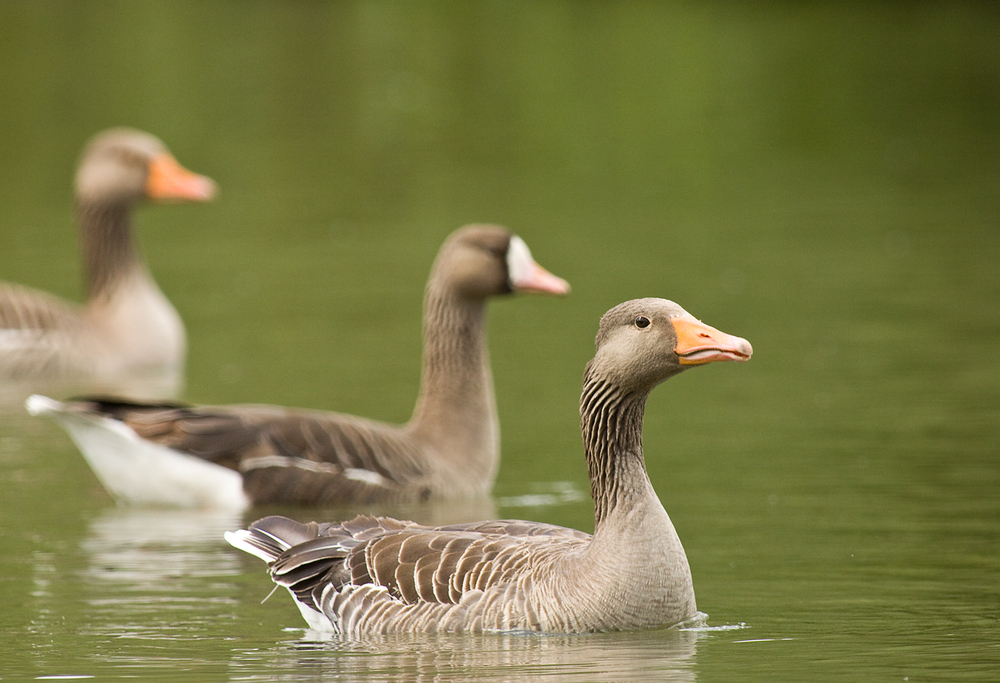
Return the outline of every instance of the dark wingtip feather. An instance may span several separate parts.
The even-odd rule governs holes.
[[[249,530],[262,532],[284,544],[283,550],[319,537],[318,526],[315,522],[304,524],[280,515],[272,515],[260,519],[254,522],[249,526]]]

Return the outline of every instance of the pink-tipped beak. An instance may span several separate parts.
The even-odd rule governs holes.
[[[751,344],[745,339],[727,334],[707,325],[689,316],[671,318],[678,339],[675,351],[681,365],[699,365],[719,361],[748,361],[753,353]]]
[[[512,285],[515,291],[542,293],[557,295],[561,296],[569,294],[571,290],[569,283],[563,279],[551,273],[536,263],[531,266],[517,281],[512,281]]]

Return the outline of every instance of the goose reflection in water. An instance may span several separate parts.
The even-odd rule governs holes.
[[[303,638],[278,644],[274,649],[246,651],[235,654],[231,664],[230,677],[237,680],[245,676],[264,675],[272,681],[324,680],[375,681],[390,680],[401,683],[421,683],[427,681],[502,681],[512,683],[544,681],[569,681],[616,682],[628,680],[651,680],[683,683],[697,680],[694,669],[697,643],[707,636],[702,631],[671,628],[636,632],[569,635],[508,634],[464,635],[449,634],[427,635],[372,636],[359,640],[315,641],[307,630]]]
[[[89,562],[80,575],[91,607],[88,627],[92,635],[105,635],[114,637],[191,639],[202,636],[206,622],[233,617],[235,604],[233,579],[244,571],[241,562],[219,542],[221,532],[242,518],[234,512],[113,508],[105,511],[91,521],[88,534],[81,542],[81,550]]]
[[[127,639],[159,643],[153,652],[132,654],[120,660],[104,651],[99,656],[104,663],[116,666],[165,666],[192,656],[185,643],[213,640],[226,652],[231,631],[223,625],[239,619],[240,605],[250,605],[256,611],[265,593],[248,596],[240,587],[240,576],[259,574],[259,567],[223,541],[224,532],[245,522],[240,512],[115,507],[99,512],[88,524],[77,550],[53,549],[34,553],[31,601],[35,602],[35,629],[46,633],[67,629],[105,644]],[[439,501],[387,508],[383,512],[407,515],[428,524],[448,524],[495,516],[496,508],[489,495],[465,500]],[[70,621],[57,626],[53,620],[66,620],[65,600],[82,598],[84,610],[69,610]],[[85,558],[85,564],[76,571],[68,569],[66,556]],[[318,510],[279,508],[284,514],[309,516]],[[346,508],[321,512],[344,513]],[[72,598],[65,589],[73,585]]]

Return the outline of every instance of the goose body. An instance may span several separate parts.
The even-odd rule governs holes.
[[[486,302],[491,298],[520,290],[565,295],[569,285],[536,264],[522,239],[497,226],[468,226],[451,234],[440,250],[427,285],[424,306],[424,351],[420,394],[411,421],[399,426],[344,414],[263,405],[195,406],[138,403],[96,399],[62,403],[38,396],[28,399],[28,411],[51,416],[66,428],[108,490],[123,502],[226,507],[282,502],[306,505],[418,501],[433,498],[474,496],[490,491],[499,463],[499,429],[486,341]],[[141,480],[120,476],[125,469],[143,470],[146,465],[123,469],[120,459],[108,457],[110,452],[172,455],[172,461],[192,461],[212,467],[231,485],[217,487],[218,498],[176,496],[156,475]],[[192,470],[192,490],[201,474]]]
[[[748,360],[753,350],[748,342],[703,325],[674,303],[660,299],[642,299],[623,303],[602,317],[595,358],[587,365],[581,402],[581,423],[595,509],[594,535],[552,525],[514,520],[429,527],[389,518],[361,516],[344,523],[302,524],[280,516],[267,517],[225,536],[232,545],[265,560],[274,583],[287,587],[311,628],[353,636],[372,633],[462,631],[533,631],[567,633],[629,629],[673,625],[696,616],[697,610],[690,571],[683,546],[645,471],[641,435],[645,399],[654,386],[688,366],[723,360]]]
[[[80,306],[41,291],[0,282],[0,382],[7,384],[49,382],[102,388],[135,378],[166,378],[153,393],[173,394],[179,386],[186,353],[185,329],[178,314],[152,278],[136,247],[131,222],[133,207],[143,200],[207,201],[216,193],[213,181],[182,168],[158,139],[147,133],[129,129],[112,129],[96,136],[83,151],[75,180],[76,211],[82,246],[87,289],[86,303]]]

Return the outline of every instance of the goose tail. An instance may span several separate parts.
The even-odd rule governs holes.
[[[225,533],[226,540],[235,547],[270,563],[288,549],[317,537],[317,524],[302,524],[283,516],[273,515],[258,520],[245,529]]]
[[[210,509],[243,509],[249,506],[249,499],[243,490],[242,477],[238,472],[142,438],[128,425],[92,409],[93,403],[86,401],[61,402],[42,395],[31,395],[24,405],[31,415],[49,417],[61,426],[75,443],[106,490],[121,504]]]
[[[344,559],[346,549],[334,539],[323,538],[320,526],[315,523],[303,524],[281,516],[269,516],[256,521],[247,528],[225,533],[225,539],[233,546],[265,561],[272,579],[278,585],[288,589],[310,629],[321,635],[336,632],[339,627],[321,607],[322,596],[327,589],[333,566]]]

